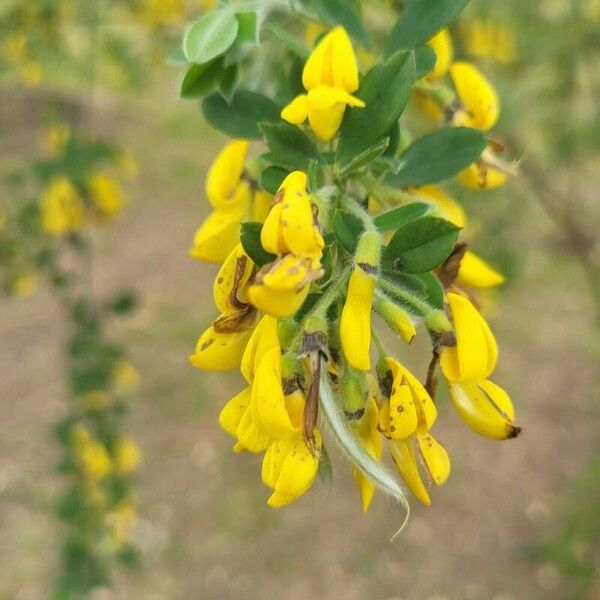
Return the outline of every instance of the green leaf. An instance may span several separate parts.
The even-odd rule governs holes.
[[[369,49],[369,43],[368,37],[362,23],[362,20],[352,3],[348,0],[316,0],[316,10],[319,16],[324,22],[334,26],[341,25],[351,37],[355,38],[364,48]]]
[[[434,273],[429,272],[427,273],[423,273],[418,275],[425,287],[429,304],[442,311],[444,307],[444,291],[441,283]]]
[[[338,241],[345,250],[352,254],[355,252],[359,237],[363,233],[364,229],[360,219],[348,212],[340,210],[336,210],[332,222],[333,230]]]
[[[409,222],[398,229],[383,252],[383,260],[385,264],[390,264],[396,269],[404,272],[417,274],[433,270],[441,264],[450,254],[458,238],[460,229],[448,221],[435,217],[425,216]]]
[[[409,59],[410,53],[398,53],[386,62],[371,69],[363,79],[356,96],[365,102],[365,108],[347,110],[340,131],[340,136],[337,149],[337,162],[344,165],[388,135],[392,127],[396,124],[408,101],[414,80],[414,62]]]
[[[202,64],[192,64],[185,74],[180,87],[180,97],[185,98],[191,98],[202,97],[213,91],[220,81],[224,74],[223,63],[222,59],[216,59],[208,63]]]
[[[483,133],[477,130],[464,127],[450,127],[438,130],[415,141],[401,156],[399,162],[394,171],[386,176],[387,184],[403,187],[412,186],[419,186],[440,181],[451,178],[477,160],[485,148],[486,142]]]
[[[265,123],[260,123],[260,129],[265,139],[265,142],[272,155],[274,160],[278,165],[306,171],[311,160],[320,160],[320,155],[319,150],[314,141],[300,129],[293,125],[286,123],[273,124]]]
[[[202,101],[202,109],[204,116],[210,125],[233,138],[258,139],[262,137],[258,124],[262,122],[277,122],[280,118],[280,109],[271,99],[258,93],[243,89],[237,89],[234,94],[229,104],[221,94],[215,93],[208,96]]]
[[[231,64],[224,70],[223,75],[219,84],[219,91],[226,100],[227,102],[231,102],[238,82],[238,64]]]
[[[289,175],[289,171],[280,167],[274,166],[270,166],[263,170],[260,177],[260,184],[263,190],[273,195],[277,192],[282,182]]]
[[[291,51],[304,62],[309,56],[310,52],[307,46],[302,42],[291,34],[284,28],[274,23],[268,23],[262,28],[272,33]]]
[[[235,15],[239,26],[236,40],[235,41],[236,44],[250,44],[254,45],[258,43],[259,24],[256,11],[249,12],[240,12]]]
[[[244,250],[257,266],[260,267],[273,262],[277,256],[266,251],[262,246],[260,238],[262,227],[262,223],[256,222],[246,222],[242,223],[241,236],[241,243]]]
[[[414,53],[416,65],[416,79],[417,81],[427,74],[432,71],[435,66],[437,58],[435,52],[428,46],[420,46],[414,50]]]
[[[341,167],[338,172],[338,178],[343,179],[355,171],[369,164],[373,160],[382,155],[388,148],[390,141],[390,137],[388,136],[379,141],[369,148],[353,158],[349,163]]]
[[[424,215],[431,210],[431,206],[425,203],[415,202],[410,204],[392,209],[376,216],[374,222],[378,229],[382,232],[393,231],[413,220]]]
[[[458,16],[469,0],[412,0],[403,11],[393,28],[385,45],[385,57],[391,56],[400,49],[412,49],[424,44],[441,29]]]
[[[205,15],[189,27],[185,34],[183,44],[183,51],[187,61],[195,63],[206,63],[226,52],[235,42],[239,27],[234,11],[229,8],[222,9]]]
[[[409,507],[405,491],[392,473],[385,467],[383,463],[375,460],[368,454],[360,443],[355,433],[351,431],[347,424],[347,421],[337,402],[329,381],[327,370],[324,366],[321,370],[320,389],[320,402],[321,412],[340,448],[354,466],[358,469],[380,489],[402,504],[406,510],[408,519]]]

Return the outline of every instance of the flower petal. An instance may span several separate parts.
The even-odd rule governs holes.
[[[235,191],[240,181],[244,168],[249,142],[245,140],[234,140],[226,145],[219,153],[210,168],[207,175],[205,188],[207,197],[212,206],[216,209],[225,208],[230,204]]]
[[[201,335],[197,343],[195,351],[189,358],[190,362],[196,367],[200,369],[217,371],[228,370],[239,366],[245,348],[252,333],[252,328],[240,332],[224,333],[217,333],[212,325]]]

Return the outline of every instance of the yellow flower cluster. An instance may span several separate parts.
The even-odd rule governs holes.
[[[120,182],[116,176],[103,169],[89,171],[84,186],[77,185],[66,176],[57,174],[48,183],[43,191],[40,202],[41,226],[44,231],[52,235],[59,236],[80,230],[88,221],[105,222],[113,219],[121,213],[126,203],[126,197]],[[64,124],[58,123],[50,126],[41,141],[42,148],[49,158],[56,159],[66,154],[71,135],[70,128]],[[115,159],[116,165],[125,177],[131,177],[136,171],[136,162],[128,153],[120,153]]]
[[[429,118],[438,123],[444,121],[452,125],[472,127],[487,132],[496,125],[500,114],[500,102],[496,91],[491,83],[475,65],[466,61],[455,61],[452,40],[448,31],[444,28],[427,43],[436,55],[436,62],[431,72],[426,75],[416,89],[414,96],[416,106]],[[514,167],[503,162],[498,153],[503,150],[501,145],[491,141],[479,160],[458,174],[457,179],[465,187],[473,189],[495,189],[504,185],[508,175],[514,171]],[[446,87],[445,80],[450,75],[451,87]]]
[[[433,358],[425,385],[397,359],[387,353],[373,329],[372,316],[376,311],[402,340],[409,344],[417,333],[418,314],[403,308],[416,300],[393,283],[383,249],[385,236],[366,209],[369,202],[352,196],[352,186],[335,179],[312,196],[307,192],[307,173],[296,169],[287,175],[273,197],[260,191],[247,166],[248,141],[238,140],[229,143],[218,155],[207,175],[206,196],[213,209],[196,233],[191,253],[197,259],[222,263],[213,286],[213,298],[219,315],[200,337],[189,361],[199,369],[222,370],[239,369],[247,385],[225,405],[218,418],[223,429],[235,439],[234,452],[263,453],[262,480],[271,491],[267,504],[278,508],[302,496],[314,482],[322,457],[323,440],[317,424],[323,384],[329,386],[362,453],[374,464],[382,462],[385,439],[400,477],[419,500],[430,505],[428,484],[443,485],[450,473],[450,456],[431,432],[437,418],[433,373],[439,362],[458,414],[472,429],[491,439],[507,439],[518,435],[511,398],[488,378],[496,366],[497,349],[494,337],[466,289],[493,287],[504,281],[502,275],[459,243],[436,273],[444,292],[443,310],[422,302],[421,313],[433,341]],[[314,136],[324,143],[335,138],[347,107],[359,108],[365,105],[351,94],[360,90],[353,48],[344,29],[339,26],[323,36],[306,62],[302,80],[307,93],[294,98],[282,111],[281,118],[300,127],[307,120]],[[449,71],[460,102],[453,107],[450,123],[487,131],[498,121],[499,107],[495,91],[471,64],[454,61],[448,31],[442,31],[430,41],[438,61],[419,89],[427,95]],[[330,278],[324,277],[324,249],[334,210],[348,211],[362,227],[352,248],[334,243]],[[442,189],[431,185],[408,190],[409,198],[422,200],[434,206],[437,213],[462,228],[467,223],[463,208]],[[377,485],[358,458],[351,467],[366,511]],[[244,220],[260,221],[260,254],[256,254],[241,231]],[[376,348],[379,360],[371,361]]]
[[[132,439],[125,437],[118,438],[108,447],[93,435],[87,427],[81,423],[71,427],[71,450],[74,464],[77,470],[88,511],[97,516],[107,538],[113,546],[120,547],[129,541],[132,529],[136,521],[135,503],[131,495],[121,496],[114,500],[109,478],[127,478],[138,468],[141,458],[140,449]]]

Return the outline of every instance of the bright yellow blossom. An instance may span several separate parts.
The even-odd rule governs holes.
[[[371,457],[378,461],[381,460],[383,448],[381,435],[378,430],[379,418],[379,410],[375,399],[370,395],[363,415],[356,427],[356,433],[361,444]],[[376,489],[375,484],[365,475],[354,466],[352,472],[355,481],[361,496],[362,511],[367,512],[370,505]]]
[[[459,60],[450,66],[450,73],[459,98],[463,108],[455,114],[454,123],[486,131],[492,128],[498,121],[500,109],[498,96],[495,89],[485,76],[473,64]]]
[[[113,454],[114,471],[119,475],[128,475],[137,469],[141,460],[141,452],[139,447],[131,438],[120,438],[115,444]]]
[[[453,320],[456,339],[456,346],[444,347],[441,354],[440,362],[444,375],[450,382],[476,382],[487,378],[495,368],[498,353],[495,339],[487,323],[469,299],[457,293],[449,292],[447,298]]]
[[[254,330],[250,339],[245,349],[241,362],[240,369],[242,374],[248,383],[252,383],[254,379],[257,368],[262,359],[272,348],[279,347],[279,343],[277,327],[277,319],[269,315],[264,315]]]
[[[287,254],[291,253],[302,258],[320,258],[324,245],[324,241],[315,220],[315,216],[311,202],[306,190],[307,175],[300,171],[294,171],[288,175],[282,183],[275,198],[275,202],[264,223],[261,233],[261,242],[264,249],[275,254]]]
[[[460,286],[479,288],[485,288],[494,287],[503,283],[505,279],[503,275],[474,253],[470,251],[466,251],[461,261],[456,282]]]
[[[513,424],[514,416],[514,408],[511,398],[501,387],[488,380],[482,380],[476,383],[450,383],[450,392],[452,401],[459,415],[466,424],[479,434],[487,438],[500,440],[514,438],[520,433],[521,429]]]
[[[445,28],[441,30],[426,43],[434,52],[436,56],[436,62],[432,71],[427,75],[427,79],[433,80],[437,80],[441,78],[447,73],[454,56],[452,40],[448,30]]]
[[[248,288],[248,294],[250,301],[257,309],[266,314],[280,318],[288,317],[296,312],[307,298],[311,281],[318,279],[322,274],[321,269],[315,271],[313,262],[309,259],[298,257],[292,254],[288,254],[270,265],[265,266],[257,273],[255,283]]]
[[[76,189],[68,179],[63,177],[53,180],[44,191],[41,201],[41,208],[42,226],[45,231],[54,235],[59,235],[80,229],[85,221],[85,207]]]
[[[83,475],[93,480],[101,480],[108,476],[112,470],[112,462],[108,451],[104,445],[97,440],[93,438],[88,429],[80,425],[74,427],[72,431],[72,436],[75,453],[75,460]]]
[[[239,243],[233,250],[223,264],[217,277],[213,291],[215,302],[221,314],[199,338],[195,351],[190,357],[190,361],[196,368],[211,370],[227,370],[239,366],[246,346],[252,334],[256,319],[256,311],[248,303],[246,297],[246,288],[254,270],[254,265]]]
[[[88,182],[89,190],[95,213],[102,219],[110,219],[121,213],[126,200],[124,192],[119,183],[112,177],[102,172],[95,172],[90,175]]]
[[[351,95],[359,87],[357,63],[350,39],[343,27],[337,27],[322,38],[307,60],[303,72],[302,81],[307,94],[297,96],[282,110],[281,117],[290,123],[300,125],[308,118],[310,126],[317,137],[323,141],[329,141],[335,136],[341,124],[346,106],[361,108],[365,106],[363,101]]]
[[[368,371],[370,367],[371,315],[379,263],[381,243],[380,233],[374,232],[366,232],[361,237],[357,246],[355,266],[349,280],[346,298],[340,321],[340,339],[345,358],[352,367],[362,371]]]
[[[264,484],[271,488],[273,492],[267,501],[269,506],[278,508],[286,505],[303,495],[311,486],[318,472],[319,459],[317,454],[321,447],[322,442],[320,433],[315,429],[315,439],[314,448],[309,448],[302,436],[298,435],[274,441],[267,450],[264,456],[262,466],[262,479]]]

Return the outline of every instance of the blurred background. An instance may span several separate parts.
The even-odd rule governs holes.
[[[128,429],[144,451],[137,481],[139,520],[134,537],[142,555],[139,568],[118,570],[113,588],[96,589],[93,599],[337,599],[449,599],[600,598],[600,451],[599,420],[600,210],[600,0],[505,0],[474,0],[453,29],[457,55],[476,61],[497,85],[504,107],[498,135],[520,162],[521,176],[498,191],[471,192],[455,188],[471,218],[475,250],[504,269],[510,280],[490,302],[490,321],[501,348],[498,377],[512,393],[523,435],[502,445],[472,435],[442,399],[438,432],[454,461],[449,483],[435,490],[431,508],[413,503],[413,515],[404,533],[392,544],[389,540],[404,518],[399,508],[380,496],[364,516],[348,470],[336,457],[333,485],[317,482],[309,494],[284,511],[267,508],[257,456],[232,454],[232,443],[215,422],[224,402],[240,389],[240,376],[200,373],[186,359],[214,311],[207,289],[217,269],[191,260],[187,253],[196,227],[209,211],[202,192],[205,171],[225,139],[204,124],[197,102],[177,99],[181,70],[165,58],[176,45],[185,22],[199,13],[198,2],[160,1],[83,3],[96,8],[78,13],[76,3],[62,2],[59,12],[36,12],[29,2],[5,0],[0,11],[0,173],[3,177],[36,154],[52,106],[89,136],[106,138],[128,148],[138,160],[139,176],[128,188],[128,209],[111,226],[95,230],[90,275],[95,291],[134,286],[140,294],[141,308],[110,331],[129,351],[142,380],[129,410]],[[64,332],[55,299],[42,287],[33,294],[1,300],[0,319],[0,599],[49,599],[60,558],[61,525],[53,509],[64,480],[56,474],[57,448],[49,431],[66,410],[62,371]],[[27,51],[11,51],[9,32],[25,35]],[[423,363],[414,367],[425,373],[429,352],[421,339]],[[49,11],[57,2],[38,3]],[[487,232],[477,246],[477,230]]]

